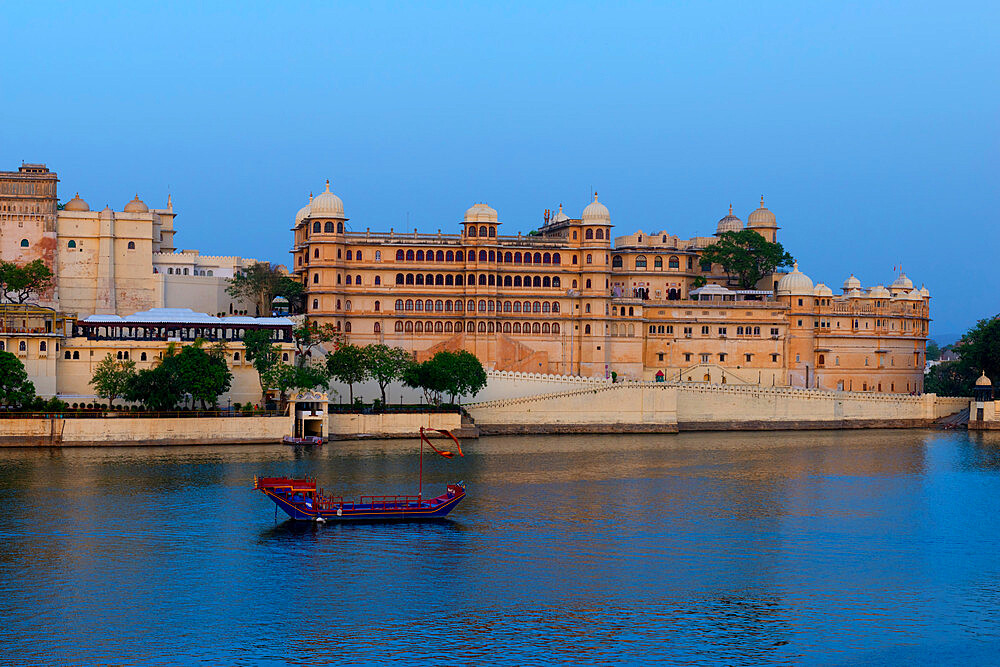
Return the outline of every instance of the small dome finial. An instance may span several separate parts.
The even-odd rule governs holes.
[[[797,272],[799,271],[798,267],[798,263],[796,259],[794,262],[793,260],[793,272]]]
[[[763,208],[764,208],[764,195],[762,194],[760,198],[760,207]]]
[[[598,194],[595,190],[594,195],[594,200],[595,202],[598,201]]]
[[[313,200],[313,193],[311,192],[310,191],[309,198],[310,204]]]
[[[328,179],[326,179],[326,192],[330,192],[330,180]]]

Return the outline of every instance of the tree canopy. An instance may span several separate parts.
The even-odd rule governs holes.
[[[326,356],[326,367],[330,377],[349,386],[350,402],[354,403],[353,384],[365,381],[369,375],[369,371],[366,364],[365,348],[346,343],[337,346],[335,350]]]
[[[288,299],[290,308],[300,306],[304,289],[302,284],[267,263],[258,262],[244,269],[230,279],[226,291],[231,297],[254,303],[257,316],[269,316],[272,310],[272,303],[275,297],[282,296]]]
[[[204,407],[216,406],[218,397],[229,390],[232,382],[232,374],[226,362],[224,347],[214,346],[206,350],[201,340],[177,350],[172,346],[168,347],[161,361],[155,368],[140,370],[128,382],[123,396],[129,401],[141,403],[153,410],[171,410],[189,394],[192,402],[200,401]]]
[[[52,283],[53,273],[40,258],[21,266],[11,262],[0,261],[0,298],[3,302],[12,303],[25,303],[34,296],[36,297],[50,288]]]
[[[721,234],[718,241],[704,249],[701,256],[702,261],[721,265],[731,281],[736,281],[742,289],[753,289],[761,279],[773,273],[777,268],[789,266],[793,263],[793,258],[780,243],[769,242],[757,232],[750,228],[735,232],[725,232]]]
[[[125,395],[129,385],[136,373],[136,362],[128,359],[117,359],[109,352],[102,361],[96,366],[89,384],[94,387],[98,397],[106,399],[113,405],[115,399]]]
[[[431,359],[419,364],[411,364],[402,372],[402,382],[408,386],[422,389],[429,402],[440,402],[441,396],[445,394],[450,395],[450,402],[454,403],[458,395],[474,396],[486,385],[487,379],[486,373],[478,357],[464,350],[458,352],[442,351],[435,354]]]
[[[1000,378],[1000,315],[978,321],[952,348],[959,355],[959,359],[934,366],[925,377],[924,390],[941,395],[962,396],[972,396],[976,379],[984,372],[993,382],[995,388]]]
[[[24,365],[14,354],[4,351],[0,351],[0,405],[16,408],[22,408],[31,404],[35,398],[35,388],[33,384],[28,378]]]
[[[271,369],[281,362],[281,354],[280,347],[273,343],[272,331],[264,329],[246,331],[243,341],[247,359],[251,361],[257,373],[262,395],[261,402],[262,407],[266,401],[266,395],[269,388],[266,379]]]
[[[390,382],[402,378],[404,373],[413,362],[411,354],[402,348],[394,347],[389,347],[383,344],[373,344],[365,347],[365,358],[370,377],[376,381],[380,388],[383,406],[386,402],[385,388]]]

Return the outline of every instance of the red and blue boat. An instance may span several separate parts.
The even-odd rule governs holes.
[[[437,449],[428,439],[422,427],[420,431],[421,445],[418,495],[383,495],[361,496],[357,502],[326,494],[313,478],[265,477],[254,477],[254,489],[262,492],[293,520],[318,522],[395,520],[402,521],[443,519],[465,498],[466,492],[464,482],[448,484],[444,494],[425,500],[422,495],[422,469],[423,447],[425,443],[438,454],[450,458],[455,455],[450,451]],[[457,439],[449,431],[437,430],[453,440],[460,456],[464,456]]]

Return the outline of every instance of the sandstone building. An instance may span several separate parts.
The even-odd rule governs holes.
[[[891,285],[866,288],[851,274],[837,295],[826,284],[816,284],[798,269],[762,280],[755,290],[733,289],[720,267],[702,262],[700,253],[722,233],[745,228],[732,210],[717,223],[715,235],[683,239],[664,231],[613,237],[610,212],[596,195],[577,219],[560,210],[545,215],[544,224],[532,234],[503,235],[497,211],[482,202],[469,208],[455,233],[428,234],[351,228],[341,198],[327,189],[296,213],[294,222],[293,271],[306,285],[308,318],[315,323],[331,323],[356,345],[381,342],[413,351],[419,360],[445,349],[467,349],[492,369],[607,377],[611,374],[638,379],[698,381],[904,393],[921,391],[931,295],[900,274]],[[748,217],[747,226],[773,242],[779,229],[774,215],[762,202]]]

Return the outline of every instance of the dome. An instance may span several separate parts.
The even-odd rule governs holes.
[[[85,212],[90,211],[89,205],[79,197],[79,193],[76,193],[75,197],[66,203],[64,206],[64,211],[78,211]]]
[[[562,222],[566,221],[570,219],[568,215],[563,211],[563,206],[561,203],[559,206],[558,212],[553,216],[552,221],[553,223]]]
[[[860,280],[854,276],[853,272],[843,284],[842,289],[846,292],[857,288],[859,291],[862,286]]]
[[[598,196],[595,191],[593,200],[583,211],[581,217],[583,223],[598,224],[610,224],[610,214],[608,208],[598,201]]]
[[[326,180],[326,190],[314,199],[313,199],[309,207],[309,217],[330,218],[344,218],[344,209],[342,200],[330,191],[329,179]]]
[[[923,284],[919,291],[922,297],[927,298],[931,297],[929,290],[926,288]]]
[[[984,370],[980,377],[976,380],[975,385],[978,386],[991,386],[992,384],[989,378],[986,376]]]
[[[848,292],[847,296],[850,298],[861,298],[864,296],[861,291],[857,288],[853,288]]]
[[[919,290],[915,289],[907,292],[904,298],[911,301],[922,301],[923,299],[921,294]]]
[[[778,283],[777,290],[778,295],[812,296],[814,293],[814,286],[812,280],[806,275],[798,270],[798,265],[796,261],[793,266],[793,271],[780,279]]]
[[[761,198],[760,207],[749,214],[747,223],[749,228],[760,227],[776,227],[776,219],[774,214],[764,206],[764,199],[762,194]]]
[[[139,199],[137,193],[134,199],[126,204],[123,210],[124,212],[137,213],[145,213],[149,211],[147,205]]]
[[[891,284],[890,289],[899,289],[910,290],[914,288],[912,281],[904,274],[906,273],[901,273],[899,277]]]
[[[726,232],[737,232],[743,230],[743,222],[736,216],[732,212],[732,206],[730,205],[728,215],[718,221],[716,236]]]
[[[295,222],[297,225],[300,221],[309,216],[312,203],[313,199],[312,193],[310,193],[309,199],[309,203],[298,211],[295,217]]]
[[[494,223],[498,222],[498,214],[496,210],[484,203],[478,203],[466,210],[464,217],[464,222],[485,222]]]
[[[832,297],[833,295],[832,289],[822,283],[820,283],[815,285],[814,292],[815,296],[820,297]]]
[[[887,298],[891,297],[891,293],[882,285],[876,285],[869,290],[868,296],[872,298]]]

